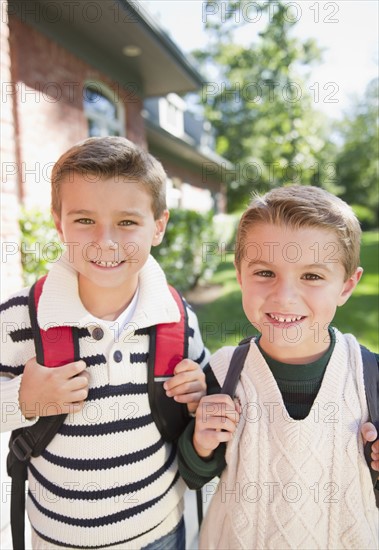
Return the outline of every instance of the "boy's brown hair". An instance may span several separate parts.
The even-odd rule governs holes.
[[[349,278],[359,266],[360,244],[361,230],[359,222],[349,205],[339,198],[320,188],[311,186],[293,185],[274,189],[262,196],[255,195],[247,209],[242,216],[238,227],[236,241],[235,264],[238,271],[240,271],[247,235],[252,226],[261,223],[266,223],[278,226],[287,226],[295,229],[311,227],[333,231],[336,235],[340,246],[340,258],[345,270],[345,281]]]
[[[51,178],[52,188],[52,210],[59,215],[61,211],[61,202],[60,187],[63,181],[72,179],[75,173],[83,177],[88,176],[89,180],[116,177],[121,179],[138,181],[148,191],[152,199],[152,208],[155,219],[159,219],[166,208],[166,174],[160,162],[140,147],[123,137],[108,136],[106,137],[92,137],[78,143],[72,147],[60,157],[53,167]]]

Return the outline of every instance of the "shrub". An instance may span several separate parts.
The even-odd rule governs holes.
[[[351,205],[353,210],[360,222],[362,227],[362,231],[366,231],[371,229],[375,229],[376,223],[375,214],[372,209],[368,207],[363,205],[354,204]]]
[[[32,285],[37,279],[46,273],[54,262],[61,256],[63,249],[58,237],[50,212],[35,209],[23,210],[19,224],[21,232],[21,259],[22,263],[24,284],[28,286]]]
[[[214,223],[216,238],[219,242],[223,244],[224,249],[228,252],[234,252],[237,229],[242,212],[236,212],[229,214],[219,214],[214,217]]]
[[[182,291],[194,287],[200,279],[209,279],[219,264],[218,243],[214,230],[213,221],[213,213],[201,214],[191,210],[171,209],[170,217],[165,236],[162,244],[152,249],[152,253],[165,272],[169,283],[173,285]]]

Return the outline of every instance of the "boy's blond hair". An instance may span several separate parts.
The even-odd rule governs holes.
[[[274,189],[262,196],[255,195],[248,208],[243,214],[238,227],[236,241],[235,264],[238,271],[240,270],[248,232],[254,224],[266,223],[278,226],[287,226],[295,229],[311,227],[333,231],[337,237],[340,247],[340,258],[345,270],[345,281],[349,278],[359,266],[360,244],[361,230],[359,222],[349,205],[339,198],[320,188],[311,186],[294,185]]]
[[[109,136],[105,137],[92,137],[76,144],[61,156],[53,167],[51,179],[52,187],[52,210],[60,216],[61,210],[61,204],[60,187],[63,181],[72,179],[75,173],[83,177],[88,177],[89,181],[114,177],[124,180],[132,180],[141,183],[151,196],[152,200],[152,208],[155,219],[159,219],[166,208],[166,174],[160,162],[140,147],[123,137]]]

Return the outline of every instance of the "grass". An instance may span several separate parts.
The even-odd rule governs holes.
[[[364,269],[364,274],[354,293],[343,307],[338,309],[332,324],[342,332],[354,334],[360,342],[377,353],[379,352],[378,318],[379,302],[378,295],[379,289],[378,260],[379,231],[363,233],[361,256],[361,264]],[[195,307],[206,346],[213,352],[225,345],[236,345],[242,338],[255,334],[255,330],[248,321],[242,309],[240,289],[235,277],[232,255],[228,255],[225,261],[221,263],[211,282],[215,285],[221,285],[222,289],[221,296],[213,302]]]

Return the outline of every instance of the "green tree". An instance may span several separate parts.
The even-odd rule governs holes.
[[[378,118],[379,79],[373,79],[368,86],[362,99],[357,99],[350,113],[345,116],[338,128],[342,144],[337,159],[336,166],[338,185],[341,191],[341,197],[349,203],[356,206],[358,217],[361,213],[361,221],[366,222],[366,226],[378,227],[378,169],[379,165],[378,154],[379,149]]]
[[[319,60],[321,53],[312,39],[302,43],[291,34],[297,18],[289,12],[289,6],[280,2],[267,2],[260,5],[268,24],[258,35],[256,41],[247,47],[236,42],[238,35],[237,31],[244,24],[253,26],[246,17],[249,2],[243,0],[225,2],[222,16],[210,18],[206,25],[210,38],[210,45],[206,52],[194,52],[206,74],[218,73],[212,82],[207,82],[203,88],[202,98],[207,118],[211,121],[217,132],[217,151],[236,166],[235,173],[225,174],[225,178],[228,183],[228,209],[233,210],[244,205],[252,189],[264,190],[288,183],[303,183],[331,187],[335,185],[333,167],[330,163],[332,145],[328,144],[326,138],[328,132],[325,118],[313,109],[311,92],[306,87],[307,70],[313,62]],[[208,2],[209,6],[216,3]]]

